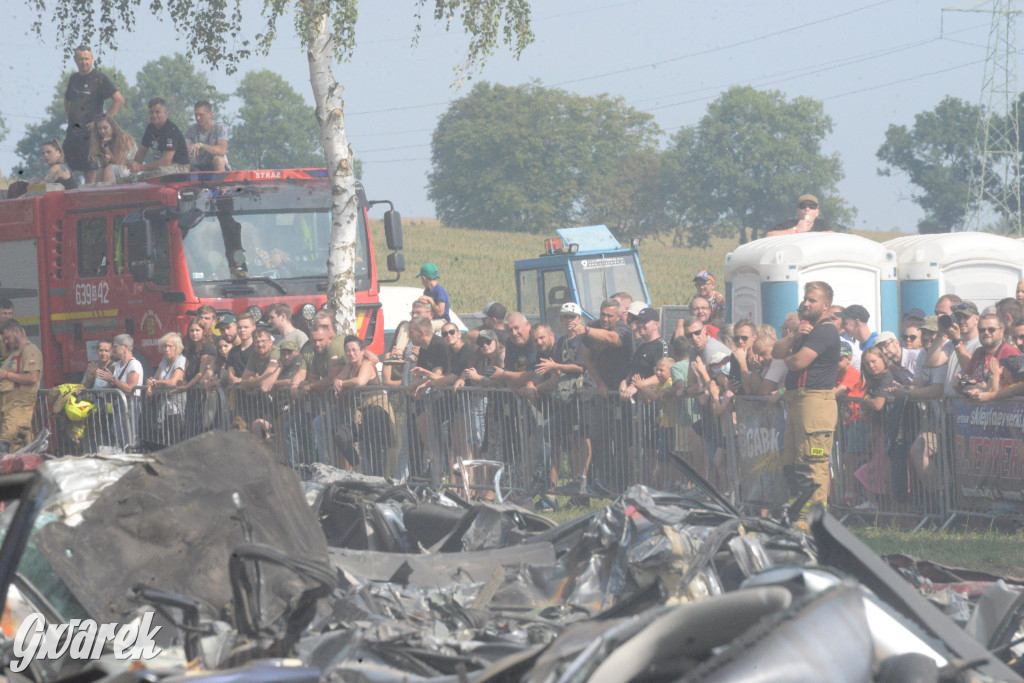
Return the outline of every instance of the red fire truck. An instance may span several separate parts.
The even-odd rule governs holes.
[[[291,306],[296,327],[305,328],[326,301],[328,286],[326,267],[331,229],[331,193],[326,171],[321,169],[175,174],[131,184],[70,190],[37,188],[21,198],[0,201],[0,296],[13,300],[16,317],[43,351],[47,384],[81,376],[98,340],[126,332],[134,337],[136,350],[155,365],[159,359],[157,340],[168,331],[183,332],[200,305],[210,304],[220,312],[251,312],[258,320],[270,304],[283,301]],[[367,210],[376,203],[389,205],[383,219],[388,250],[387,268],[397,274],[404,270],[400,217],[390,201],[367,201],[361,185],[357,191],[360,209],[356,238],[355,279],[358,333],[376,353],[383,352],[383,321],[378,294],[379,284]]]

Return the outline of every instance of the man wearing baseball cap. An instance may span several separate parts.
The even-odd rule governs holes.
[[[724,324],[726,312],[726,301],[723,295],[715,290],[716,281],[710,270],[701,270],[695,274],[693,280],[696,290],[696,296],[701,297],[707,300],[711,308],[711,315],[708,322],[719,327]]]
[[[867,324],[870,318],[870,314],[864,306],[858,304],[854,304],[836,313],[841,322],[842,331],[851,339],[857,343],[859,348],[862,352],[874,345],[878,333],[870,330]]]
[[[467,337],[471,343],[475,343],[479,332],[485,329],[495,331],[497,340],[503,346],[507,346],[509,334],[505,324],[505,318],[507,315],[507,308],[499,302],[492,301],[485,305],[482,310],[474,313],[474,316],[480,320],[480,326],[477,328],[468,332]]]
[[[646,380],[654,375],[654,370],[658,360],[671,354],[668,343],[660,334],[660,314],[655,308],[646,307],[636,315],[636,325],[639,339],[639,343],[635,351],[626,377],[620,382],[619,389],[620,398],[627,400],[635,395],[638,389],[632,380],[636,376]]]
[[[431,304],[434,319],[451,322],[450,313],[450,298],[444,287],[439,284],[440,273],[438,267],[433,263],[428,262],[422,265],[419,273],[424,289],[423,295],[418,299]]]
[[[799,196],[797,203],[797,218],[779,222],[764,237],[769,237],[804,233],[809,232],[828,232],[832,230],[819,218],[819,202],[816,196],[809,194]]]

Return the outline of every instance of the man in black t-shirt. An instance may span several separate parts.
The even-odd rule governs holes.
[[[189,158],[187,144],[183,135],[178,127],[168,119],[168,111],[165,101],[161,98],[153,98],[148,102],[150,123],[146,129],[134,159],[127,164],[133,173],[145,172],[148,178],[173,173],[189,173]],[[155,160],[148,164],[143,163],[151,148],[154,152]]]
[[[631,329],[621,321],[620,302],[613,298],[602,302],[598,319],[591,325],[584,326],[581,321],[571,322],[570,333],[581,334],[584,348],[584,361],[591,387],[595,384],[602,399],[591,402],[587,412],[587,435],[591,441],[595,479],[614,487],[627,486],[630,482],[627,445],[631,436],[630,417],[618,395],[609,396],[609,391],[615,392],[627,374],[634,347],[634,337]]]
[[[509,336],[505,351],[504,367],[494,375],[494,379],[510,388],[517,389],[525,385],[532,377],[532,372],[536,367],[538,359],[538,351],[536,342],[532,334],[532,326],[525,316],[517,312],[508,313],[506,320]]]
[[[811,504],[826,502],[829,488],[829,461],[838,415],[834,389],[840,354],[839,334],[829,315],[833,294],[832,287],[823,281],[806,283],[804,297],[798,311],[801,322],[796,332],[780,339],[773,347],[772,357],[785,360],[788,371],[785,379],[787,416],[782,458],[783,471],[793,500],[809,488],[814,490],[801,512],[802,525],[806,523],[806,512]]]
[[[64,95],[64,107],[67,120],[67,134],[64,145],[65,161],[72,170],[86,173],[86,182],[94,182],[94,171],[90,168],[88,156],[91,131],[96,119],[104,113],[104,102],[108,99],[112,100],[107,116],[114,117],[124,104],[125,99],[107,76],[94,67],[94,59],[90,48],[84,45],[75,48],[74,59],[79,71],[70,77]]]
[[[634,337],[631,329],[621,319],[619,302],[614,299],[608,299],[601,303],[599,318],[591,325],[584,325],[581,320],[573,323],[575,332],[582,334],[585,364],[588,374],[598,389],[602,396],[607,396],[609,389],[615,391],[626,376],[634,348]]]
[[[624,401],[631,398],[637,393],[637,388],[633,383],[633,378],[638,375],[640,379],[646,379],[654,376],[654,369],[658,360],[669,355],[670,351],[668,343],[660,334],[660,317],[658,311],[647,306],[636,315],[636,322],[640,343],[636,348],[631,362],[627,370],[627,376],[620,382],[619,389],[620,396]]]

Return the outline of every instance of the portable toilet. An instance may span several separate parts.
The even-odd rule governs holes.
[[[983,232],[959,232],[901,237],[886,242],[885,246],[893,251],[897,258],[901,312],[917,307],[930,314],[942,294],[955,294],[976,304],[980,310],[1005,298],[1014,296],[1017,283],[1024,277],[1024,240]]]
[[[869,326],[874,330],[897,330],[899,320],[895,255],[881,243],[851,234],[841,233],[803,233],[755,240],[741,246],[726,256],[724,273],[730,321],[734,323],[742,319],[751,319],[756,323],[767,323],[780,330],[787,313],[796,311],[802,299],[804,284],[813,281],[825,281],[834,289],[834,305],[862,304],[870,314]]]

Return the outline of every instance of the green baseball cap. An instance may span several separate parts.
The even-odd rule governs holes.
[[[439,268],[433,263],[428,262],[422,265],[419,273],[421,277],[425,277],[432,280],[435,279],[439,279]]]

